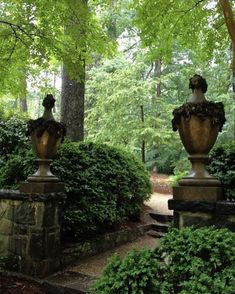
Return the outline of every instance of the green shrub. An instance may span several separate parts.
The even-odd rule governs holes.
[[[191,294],[213,294],[220,293],[231,294],[235,293],[235,234],[226,229],[204,228],[197,229],[193,228],[185,228],[180,230],[173,229],[165,235],[160,246],[153,253],[146,250],[129,254],[121,261],[116,257],[112,258],[100,279],[94,284],[95,293],[100,294],[104,293],[109,294],[127,294],[131,293],[142,294],[165,294],[170,293]]]
[[[95,293],[104,294],[114,294],[118,293],[122,294],[127,293],[143,294],[147,293],[155,294],[157,287],[154,283],[157,283],[157,274],[156,269],[158,265],[155,254],[149,250],[146,249],[141,251],[135,251],[131,252],[127,255],[123,261],[116,255],[110,258],[108,265],[104,271],[102,277],[98,281],[95,286]]]
[[[101,232],[110,228],[114,225],[129,219],[136,220],[139,216],[143,207],[143,201],[148,198],[151,192],[151,188],[149,180],[149,176],[141,162],[130,154],[122,150],[102,144],[86,143],[75,143],[67,142],[62,144],[58,153],[52,165],[52,170],[65,184],[65,188],[67,195],[67,199],[63,216],[64,220],[64,233],[71,238],[76,238],[93,233]],[[6,188],[15,187],[29,175],[33,172],[35,165],[31,151],[27,151],[26,153],[13,155],[4,166],[0,169],[0,186]]]
[[[31,150],[20,150],[19,153],[15,153],[10,156],[7,160],[3,162],[0,168],[0,186],[1,188],[10,189],[15,189],[19,188],[19,184],[23,181],[31,174],[35,172],[37,167],[35,160],[35,156]]]
[[[235,141],[231,141],[233,142],[223,144],[213,149],[210,155],[208,170],[211,174],[218,178],[222,183],[224,187],[225,195],[227,199],[235,199]]]
[[[20,149],[24,149],[28,147],[29,145],[29,140],[26,136],[27,124],[25,120],[20,118],[14,117],[9,118],[11,119],[5,120],[1,120],[0,123],[0,157],[4,159],[8,158],[11,154],[19,150]]]

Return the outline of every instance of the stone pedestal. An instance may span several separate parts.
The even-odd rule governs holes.
[[[31,182],[25,181],[27,182],[22,182],[20,186],[20,192],[25,193],[43,193],[41,194],[48,193],[53,193],[64,192],[64,183],[60,182]]]
[[[173,198],[176,200],[194,201],[197,200],[213,202],[224,199],[223,198],[223,191],[222,187],[204,186],[180,186],[176,187],[173,187]]]
[[[227,228],[235,232],[235,202],[221,201],[213,202],[209,201],[197,200],[191,201],[171,199],[168,202],[168,206],[170,210],[174,210],[174,227],[181,228],[191,226],[199,227],[208,226],[215,226],[219,228]]]
[[[60,265],[59,255],[60,251],[60,216],[61,206],[65,199],[64,193],[32,194],[27,194],[16,191],[0,190],[0,256],[8,257],[9,260],[12,259],[12,270],[35,276],[43,277],[50,274],[59,269]]]

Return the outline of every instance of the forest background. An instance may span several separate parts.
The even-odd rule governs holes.
[[[197,72],[207,79],[208,85],[207,100],[224,102],[227,122],[219,136],[217,144],[235,139],[234,115],[235,111],[235,3],[231,0],[140,0],[62,0],[58,1],[48,0],[2,0],[0,4],[0,118],[5,119],[15,116],[22,118],[36,118],[42,114],[42,100],[47,92],[55,95],[57,102],[54,112],[55,117],[62,120],[67,126],[69,138],[75,141],[89,140],[123,147],[139,156],[149,169],[155,168],[158,172],[171,173],[181,173],[188,169],[185,152],[177,134],[171,130],[172,110],[189,99],[188,79]]]

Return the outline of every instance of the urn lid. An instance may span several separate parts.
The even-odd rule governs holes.
[[[55,104],[55,100],[52,94],[47,94],[47,95],[44,99],[42,104],[44,108],[44,112],[42,118],[44,118],[46,120],[54,120],[54,118],[52,112],[52,108],[53,108]]]
[[[201,76],[197,74],[196,74],[191,78],[189,80],[189,89],[192,89],[192,93],[193,93],[192,97],[190,101],[192,103],[198,103],[205,102],[207,101],[205,97],[204,93],[206,93],[208,85],[207,84],[206,80]]]

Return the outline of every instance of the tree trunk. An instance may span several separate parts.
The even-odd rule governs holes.
[[[26,96],[24,97],[20,97],[20,108],[22,112],[27,112],[28,111],[27,100]]]
[[[233,14],[231,2],[228,0],[219,0],[223,13],[224,17],[228,32],[232,42],[232,82],[233,98],[235,102],[235,18]],[[234,127],[234,139],[235,137],[235,125]],[[235,110],[234,112],[234,118],[235,116]]]
[[[22,80],[21,91],[21,93],[19,99],[20,105],[20,109],[22,112],[26,112],[28,111],[27,98],[27,85],[26,76],[25,74]]]
[[[161,72],[162,60],[160,59],[156,59],[155,62],[154,76],[158,78],[156,89],[156,97],[160,97],[161,95],[161,84],[160,80],[161,76]]]
[[[145,163],[145,140],[142,140],[141,149],[141,154],[142,162]],[[143,125],[144,122],[144,112],[143,105],[140,106],[141,110],[141,121]]]
[[[66,124],[67,132],[67,137],[74,141],[82,141],[84,138],[84,106],[85,84],[85,64],[82,73],[80,73],[80,81],[71,80],[68,76],[65,69],[63,65],[62,74],[62,83],[61,104],[61,121]]]
[[[67,137],[73,141],[84,141],[84,108],[85,86],[85,60],[81,56],[77,56],[81,58],[75,63],[71,59],[64,62],[62,70],[62,81],[61,104],[61,120],[66,126],[67,132],[66,130]],[[78,9],[79,1],[69,0],[68,2],[71,13],[67,18],[71,20],[65,25],[65,34],[72,35],[78,24],[78,20],[76,18],[76,13],[73,12],[72,9]],[[69,68],[73,68],[73,73],[77,72],[71,78],[69,74]],[[88,0],[82,0],[87,9]],[[83,32],[85,36],[85,29]],[[76,47],[77,45],[75,41]]]

